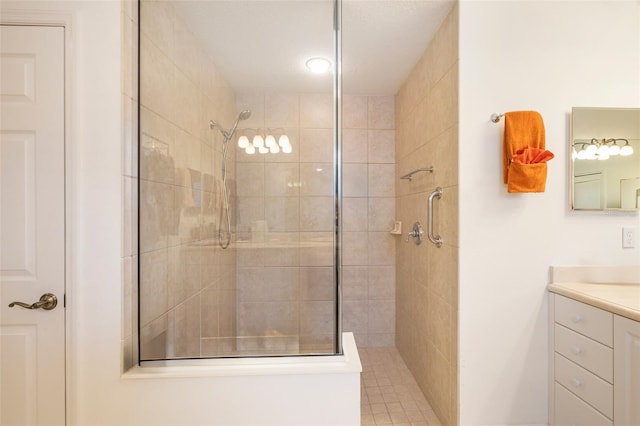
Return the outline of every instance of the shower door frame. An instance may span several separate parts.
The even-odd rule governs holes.
[[[140,243],[136,244],[137,248],[137,266],[136,270],[138,290],[134,304],[137,308],[134,316],[137,317],[137,338],[134,363],[141,367],[150,367],[193,364],[198,365],[206,364],[208,361],[220,359],[302,357],[308,357],[344,355],[342,334],[343,330],[342,322],[343,318],[342,308],[343,304],[342,253],[343,244],[342,237],[342,32],[342,0],[333,0],[333,30],[334,42],[333,93],[333,114],[334,118],[333,139],[333,175],[335,216],[334,225],[333,264],[335,296],[335,330],[334,349],[333,353],[303,354],[261,355],[254,354],[231,356],[171,358],[142,360],[140,356],[141,352],[140,289],[141,277],[140,258],[141,260]],[[137,5],[139,21],[137,28],[137,97],[139,101],[136,108],[137,120],[137,152],[141,154],[142,129],[140,125],[141,109],[141,69],[140,65],[141,53],[140,42],[142,34],[141,5],[142,1],[138,0]],[[140,242],[140,228],[141,218],[140,209],[141,179],[137,179],[137,197],[136,210],[137,222],[136,239]],[[137,154],[137,173],[140,174],[142,156]]]

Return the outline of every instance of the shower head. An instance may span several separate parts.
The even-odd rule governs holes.
[[[216,127],[219,129],[225,138],[225,143],[232,138],[236,130],[239,121],[248,119],[251,115],[251,110],[243,110],[238,116],[235,122],[232,127],[229,131],[225,131],[217,122],[210,120],[209,124],[211,129],[213,129]]]

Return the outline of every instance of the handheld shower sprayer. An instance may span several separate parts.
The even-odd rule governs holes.
[[[217,128],[223,135],[225,139],[225,143],[229,141],[233,136],[237,128],[238,124],[241,120],[247,120],[251,115],[251,110],[245,110],[240,112],[236,120],[230,130],[226,131],[219,123],[210,120],[209,125],[211,129]]]
[[[220,219],[218,229],[218,242],[222,249],[226,249],[229,245],[231,240],[231,224],[229,212],[229,192],[227,186],[227,174],[226,161],[227,157],[228,143],[233,137],[237,129],[238,123],[242,120],[248,119],[251,115],[251,110],[243,110],[238,116],[232,127],[227,131],[217,123],[212,120],[209,123],[210,129],[218,128],[224,137],[223,146],[222,176],[223,186],[223,193],[224,205],[222,206],[223,210],[220,215]],[[226,231],[222,231],[222,227],[223,213],[226,214],[226,219],[227,227]],[[223,233],[225,234],[223,239]]]

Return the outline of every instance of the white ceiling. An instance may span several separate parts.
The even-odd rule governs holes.
[[[303,66],[307,59],[314,56],[333,57],[333,0],[187,0],[174,2],[176,10],[209,51],[220,71],[237,92],[272,91],[301,92],[332,91],[331,75],[318,76],[312,74]],[[343,92],[351,94],[388,95],[396,93],[421,55],[455,0],[342,0]]]

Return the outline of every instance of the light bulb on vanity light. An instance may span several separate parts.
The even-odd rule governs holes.
[[[291,145],[286,145],[282,147],[282,152],[286,154],[288,154],[292,152],[292,148]]]
[[[255,154],[256,149],[255,148],[253,145],[250,145],[245,148],[245,152],[250,155],[251,155]]]
[[[249,145],[249,141],[248,137],[243,135],[238,138],[238,147],[244,149],[246,149]]]
[[[277,146],[276,140],[274,136],[270,134],[266,136],[265,141],[265,145],[270,148],[273,146]]]
[[[278,154],[280,151],[279,145],[275,144],[269,147],[270,152],[273,154]]]
[[[585,149],[585,150],[587,154],[594,154],[598,151],[598,147],[594,144],[589,144]]]
[[[259,148],[264,147],[264,144],[265,142],[261,134],[256,134],[253,139],[253,145],[254,147]]]
[[[288,136],[284,134],[279,137],[278,143],[281,148],[283,148],[288,145],[290,146],[290,142]]]
[[[613,145],[609,146],[609,155],[619,155],[620,153],[620,146],[618,146],[614,141]]]
[[[269,152],[269,148],[262,146],[258,148],[258,152],[261,154],[267,154]]]
[[[627,156],[632,155],[634,151],[633,150],[632,146],[630,145],[628,141],[626,141],[626,143],[620,150],[620,155],[623,156]]]

